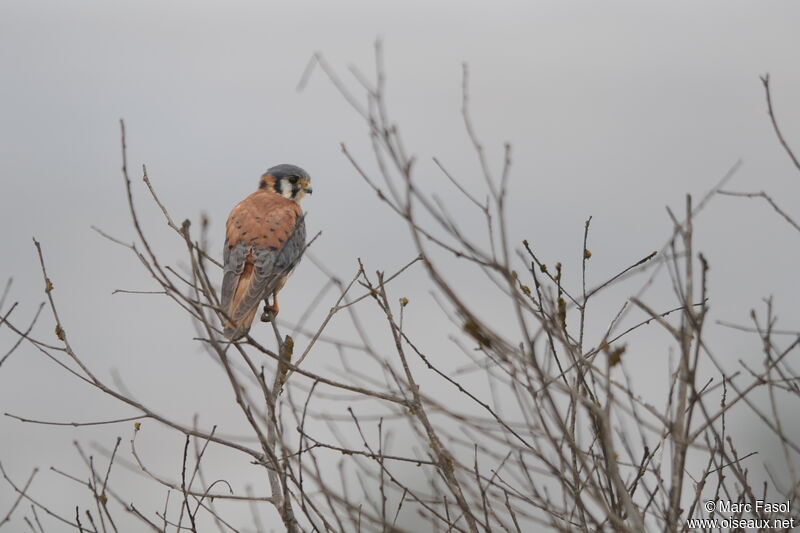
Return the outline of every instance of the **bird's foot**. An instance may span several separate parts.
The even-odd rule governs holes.
[[[260,318],[261,321],[266,323],[270,322],[274,319],[277,314],[277,310],[271,306],[265,305],[263,309],[263,312]]]

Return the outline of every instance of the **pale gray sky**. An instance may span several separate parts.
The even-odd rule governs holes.
[[[153,289],[152,282],[128,252],[99,238],[89,227],[95,225],[126,240],[133,239],[120,174],[119,117],[127,122],[130,166],[135,177],[143,163],[176,220],[210,214],[215,247],[221,247],[223,223],[231,206],[254,189],[261,171],[280,162],[302,165],[314,178],[314,195],[307,202],[309,234],[324,231],[313,253],[341,277],[351,276],[359,256],[373,269],[393,270],[414,255],[406,231],[366,188],[340,152],[341,141],[366,158],[370,151],[365,127],[318,71],[301,94],[295,88],[310,55],[319,50],[346,76],[348,64],[371,74],[374,39],[383,39],[390,109],[402,128],[408,149],[419,157],[418,178],[448,191],[430,159],[435,154],[474,191],[480,188],[479,172],[460,118],[461,63],[470,64],[474,121],[497,166],[504,140],[515,147],[510,220],[515,242],[528,238],[549,262],[564,261],[571,277],[578,273],[583,220],[593,214],[591,278],[597,282],[662,245],[671,228],[664,206],[681,209],[685,192],[701,196],[740,158],[744,163],[729,187],[738,190],[770,190],[794,213],[800,179],[770,130],[759,74],[771,73],[776,110],[787,138],[800,150],[800,70],[798,64],[800,6],[790,2],[259,2],[159,1],[131,2],[6,0],[0,7],[0,283],[14,276],[10,300],[20,302],[16,320],[29,317],[44,296],[31,236],[41,239],[68,333],[100,376],[118,372],[135,395],[187,420],[198,410],[211,422],[231,400],[228,389],[215,393],[217,370],[191,341],[193,329],[178,308],[162,298],[110,295],[115,288]],[[712,318],[745,323],[762,296],[773,295],[784,327],[797,327],[799,236],[761,202],[718,197],[698,220],[698,244],[711,262]],[[74,380],[27,346],[0,367],[0,411],[54,420],[90,420],[130,413]],[[95,432],[27,426],[0,417],[0,460],[18,481],[34,466],[76,465],[71,439],[107,444],[128,428]],[[425,330],[431,316],[440,316],[420,270],[397,287],[416,302],[419,334],[444,351],[447,331]],[[298,317],[321,283],[317,270],[305,260],[283,293],[282,311],[287,319]],[[139,188],[138,203],[157,248],[170,258],[179,257],[181,245]],[[652,371],[652,360],[667,361],[662,336],[644,332],[638,360],[631,356],[632,373]],[[724,330],[717,332],[733,360],[758,350],[758,342]],[[45,472],[36,487],[44,497],[67,499],[75,487]],[[637,287],[634,282],[599,304],[597,332],[608,323],[603,317]],[[150,442],[153,465],[173,468],[175,455],[154,453]],[[667,308],[671,301],[668,290],[654,289],[654,303]],[[246,476],[247,463],[225,466],[231,477]],[[0,512],[14,495],[0,484]],[[45,318],[37,332],[51,339],[52,321]],[[1,330],[0,357],[14,338]],[[481,226],[464,215],[465,228],[480,232]]]

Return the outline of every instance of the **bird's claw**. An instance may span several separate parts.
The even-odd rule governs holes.
[[[266,323],[271,321],[275,316],[275,312],[273,308],[269,306],[265,305],[262,314],[260,318],[261,321]]]

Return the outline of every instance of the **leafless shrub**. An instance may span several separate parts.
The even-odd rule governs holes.
[[[485,235],[466,234],[444,200],[429,193],[416,179],[414,157],[407,150],[385,103],[385,73],[378,48],[374,80],[352,70],[363,92],[352,93],[323,55],[314,56],[301,82],[320,69],[368,126],[376,174],[342,145],[355,170],[409,231],[419,255],[390,275],[360,263],[348,282],[329,276],[339,293],[332,301],[323,294],[313,305],[331,305],[321,323],[290,325],[306,335],[294,339],[273,321],[275,348],[266,347],[250,336],[232,345],[221,336],[217,284],[220,264],[205,246],[206,223],[195,236],[188,221],[176,224],[143,168],[142,181],[184,248],[189,267],[185,272],[158,259],[135,207],[122,124],[122,174],[137,242],[129,243],[101,232],[109,240],[128,249],[155,281],[157,290],[193,317],[199,342],[216,362],[250,428],[249,439],[226,436],[192,422],[171,419],[99,377],[76,350],[56,298],[57,274],[48,271],[42,247],[36,242],[48,308],[55,320],[57,343],[32,336],[33,322],[25,326],[5,303],[8,287],[0,300],[0,322],[19,337],[0,364],[24,342],[86,384],[136,411],[136,416],[95,422],[44,421],[6,413],[22,422],[79,426],[123,424],[127,445],[120,437],[100,461],[75,444],[88,472],[80,476],[53,469],[90,493],[93,506],[75,507],[74,516],[60,514],[30,489],[36,470],[23,482],[0,472],[18,496],[0,521],[0,526],[25,523],[32,532],[67,527],[92,532],[130,530],[130,519],[150,530],[269,530],[272,525],[290,531],[561,531],[688,531],[690,517],[798,520],[798,441],[778,406],[799,399],[798,375],[787,362],[800,344],[800,332],[776,330],[770,300],[765,315],[753,312],[751,326],[730,325],[757,334],[763,344],[763,367],[732,366],[706,341],[709,265],[693,240],[696,213],[719,194],[763,199],[796,230],[800,226],[768,194],[722,191],[736,166],[699,202],[688,196],[680,211],[667,209],[675,230],[658,252],[646,252],[594,287],[586,281],[591,262],[591,216],[586,220],[579,250],[580,280],[565,280],[563,264],[547,262],[530,242],[513,243],[508,230],[507,202],[511,184],[512,150],[508,144],[496,172],[470,118],[468,71],[464,68],[462,114],[486,191],[473,193],[437,159],[440,174],[485,222]],[[404,320],[412,308],[391,283],[411,267],[426,270],[439,305],[458,330],[446,362],[420,347]],[[665,329],[676,354],[668,395],[656,405],[626,368],[626,343],[649,323]],[[785,472],[759,486],[747,464],[751,455],[731,435],[726,422],[733,411],[745,412],[781,443]],[[144,421],[156,422],[185,437],[178,481],[148,467],[137,452],[136,439]],[[203,469],[204,454],[211,448],[224,448],[251,460],[254,478],[266,478],[270,493],[236,492],[226,480],[210,481]],[[513,324],[499,324],[447,274],[454,263],[480,274],[513,314]],[[163,509],[144,509],[129,501],[111,471],[124,468],[140,472],[165,494]],[[380,372],[372,374],[347,366],[339,376],[310,371],[304,362],[322,350],[343,354],[352,350],[365,354]],[[598,294],[610,293],[620,301],[617,314],[607,317],[600,339],[587,335],[587,310]],[[663,274],[670,278],[676,303],[660,310],[647,303],[644,288]],[[394,348],[388,352],[370,342],[358,313],[379,313]],[[343,314],[353,323],[356,337],[342,341],[325,337],[330,323]],[[620,281],[638,273],[647,278],[639,294],[613,293]],[[797,166],[797,159],[778,128],[766,76],[768,112],[782,145]],[[757,501],[790,502],[796,510],[770,513],[756,506]],[[704,508],[707,501],[734,501],[733,511]],[[325,420],[329,433],[309,430],[310,419]],[[271,507],[273,524],[262,524],[260,511]],[[251,526],[241,526],[244,509],[253,509]],[[392,435],[406,434],[410,441],[394,445]],[[477,374],[489,389],[472,387]],[[755,399],[758,390],[766,390],[766,404]],[[626,319],[638,311],[642,320]]]

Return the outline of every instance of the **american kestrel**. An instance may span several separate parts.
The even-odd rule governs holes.
[[[312,193],[309,175],[302,169],[294,165],[282,164],[271,168],[261,177],[258,190],[247,197],[234,207],[227,220],[224,253],[224,273],[221,295],[221,306],[229,319],[224,322],[224,335],[232,340],[240,339],[248,333],[261,300],[265,305],[262,321],[270,321],[279,311],[277,295],[303,254],[306,238],[304,215],[299,205],[304,196]],[[271,306],[267,299],[271,294],[274,299]]]

